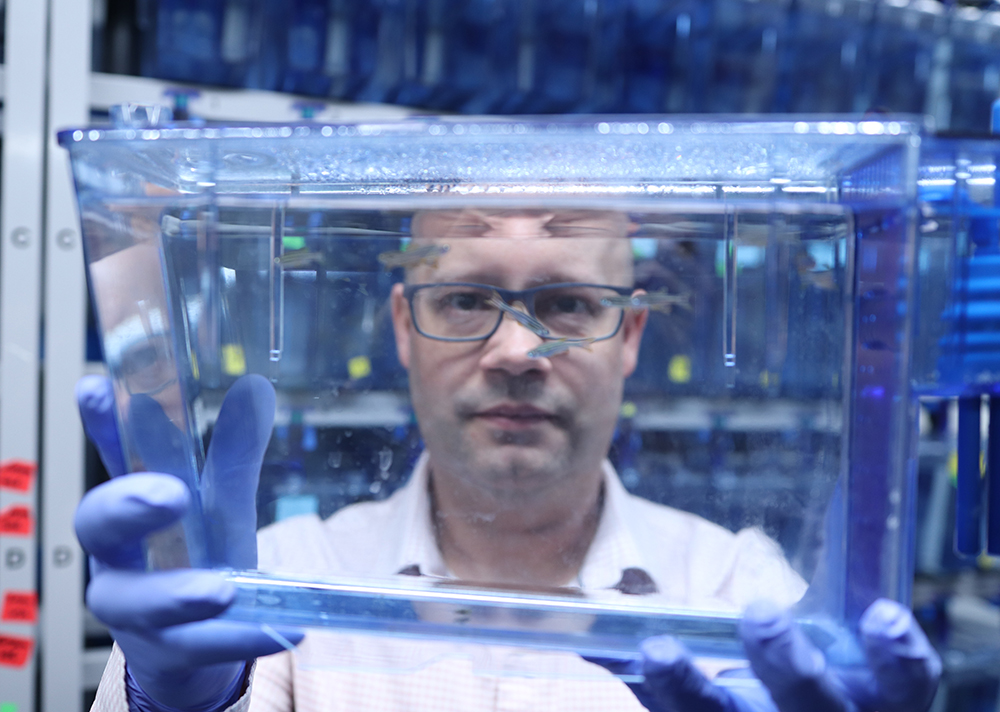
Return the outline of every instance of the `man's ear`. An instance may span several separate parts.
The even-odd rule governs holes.
[[[623,377],[627,378],[632,374],[636,367],[643,333],[648,319],[648,309],[635,310],[626,308],[621,329],[624,341],[623,360]],[[635,290],[634,295],[643,294],[646,290]]]
[[[409,369],[410,355],[410,346],[412,335],[412,320],[408,302],[403,293],[404,289],[404,283],[397,283],[393,285],[390,297],[392,320],[398,359],[404,369]]]

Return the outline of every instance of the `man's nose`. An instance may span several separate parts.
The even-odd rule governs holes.
[[[487,342],[486,349],[481,361],[482,367],[488,370],[499,369],[517,375],[533,370],[545,372],[552,368],[549,359],[534,359],[527,356],[528,352],[542,344],[544,340],[528,328],[520,324],[510,314],[505,314],[496,331]]]

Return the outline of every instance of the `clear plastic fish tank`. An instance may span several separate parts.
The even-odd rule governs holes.
[[[916,394],[969,380],[960,371],[941,376],[953,324],[946,319],[962,221],[929,218],[955,211],[957,192],[920,188],[925,129],[916,118],[427,118],[354,125],[127,125],[63,131],[58,138],[72,157],[90,282],[129,470],[168,472],[187,483],[194,502],[183,525],[149,538],[149,566],[219,567],[239,586],[231,619],[309,627],[300,655],[312,665],[406,670],[473,644],[538,648],[588,656],[634,655],[643,637],[672,633],[701,657],[741,659],[736,627],[743,606],[765,597],[788,607],[835,665],[861,660],[852,635],[861,612],[880,595],[908,602],[912,575]],[[276,396],[252,417],[272,429],[259,473],[223,476],[205,463],[225,397],[248,385]],[[257,532],[257,552],[234,554],[230,540],[241,527]],[[930,272],[939,290],[918,304],[918,275]],[[961,147],[940,144],[939,164],[954,167]],[[938,239],[917,256],[923,234]]]

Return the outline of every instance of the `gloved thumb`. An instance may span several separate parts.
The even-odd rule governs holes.
[[[897,602],[886,599],[878,599],[866,610],[860,621],[860,633],[871,671],[875,679],[881,703],[885,709],[902,711],[921,710],[928,708],[935,694],[941,673],[941,661],[909,610]]]
[[[742,712],[741,708],[727,690],[713,685],[695,666],[690,653],[679,641],[669,636],[659,636],[645,639],[640,647],[643,657],[644,686],[660,710],[672,712]]]
[[[768,602],[759,602],[748,607],[740,624],[740,631],[748,659],[755,674],[768,689],[780,712],[855,712],[857,708],[847,697],[838,679],[828,670],[824,656],[805,636],[786,611]]]

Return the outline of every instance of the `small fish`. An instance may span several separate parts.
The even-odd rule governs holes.
[[[311,264],[323,265],[324,261],[324,257],[323,253],[303,249],[287,252],[280,256],[275,258],[275,263],[286,269],[301,267]]]
[[[654,292],[631,296],[619,296],[602,298],[600,304],[605,307],[628,308],[639,310],[646,309],[670,312],[673,305],[678,305],[690,310],[690,294],[672,294],[665,292]]]
[[[424,264],[436,269],[438,262],[438,258],[450,250],[448,245],[429,244],[404,250],[379,253],[377,260],[389,271],[398,268],[409,268]]]
[[[561,338],[545,342],[527,353],[528,358],[546,358],[567,352],[572,346],[580,347],[590,351],[589,347],[596,339],[591,337],[584,339],[577,339]]]
[[[487,300],[488,304],[508,314],[520,324],[533,332],[539,336],[547,336],[551,333],[547,328],[536,319],[529,314],[513,307],[505,302],[495,291],[492,296]]]

